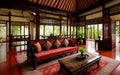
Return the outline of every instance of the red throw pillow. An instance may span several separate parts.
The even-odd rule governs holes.
[[[41,46],[39,42],[36,42],[32,43],[32,45],[33,47],[34,45],[36,53],[38,53],[42,51],[42,50]]]

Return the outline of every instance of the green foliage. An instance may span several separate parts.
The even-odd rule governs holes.
[[[15,35],[20,35],[20,27],[18,26],[12,26],[12,34]]]
[[[4,38],[0,37],[0,41],[1,40]]]
[[[116,35],[120,37],[120,26],[116,26]]]
[[[86,52],[85,48],[80,47],[79,46],[78,51],[82,53]]]
[[[83,39],[84,37],[84,33],[81,32],[80,34],[80,38]]]

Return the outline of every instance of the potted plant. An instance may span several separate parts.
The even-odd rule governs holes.
[[[82,54],[86,51],[85,48],[80,48],[79,46],[78,50],[81,54],[82,57],[84,55]]]
[[[84,41],[83,42],[84,37],[84,33],[80,33],[80,41],[81,45],[82,45]]]

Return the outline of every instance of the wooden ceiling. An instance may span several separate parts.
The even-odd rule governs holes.
[[[47,6],[53,8],[62,10],[72,12],[76,12],[76,0],[26,0],[40,5]]]
[[[93,9],[93,7],[96,8],[94,7],[99,6],[103,4],[104,3],[111,1],[112,0],[25,0],[27,1],[38,4],[40,5],[49,7],[61,10],[75,13],[78,12],[85,12],[86,10]]]
[[[62,11],[63,12],[68,13],[66,14],[72,13],[72,16],[74,13],[74,15],[83,13],[90,10],[95,8],[99,6],[101,6],[105,3],[112,1],[113,0],[0,0],[0,7],[2,8],[17,9],[22,10],[35,11],[37,6],[38,8],[38,9],[42,10],[47,11],[47,10],[52,12],[55,11],[53,12],[58,12],[58,13]]]

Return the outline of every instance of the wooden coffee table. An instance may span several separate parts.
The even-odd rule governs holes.
[[[58,60],[60,64],[60,72],[63,68],[68,74],[69,75],[82,75],[92,66],[96,64],[98,65],[98,69],[99,68],[99,64],[101,56],[91,53],[84,53],[89,55],[88,56],[86,59],[82,60],[78,60],[76,59],[76,55],[81,54],[79,53],[71,55],[70,56],[64,57]]]

